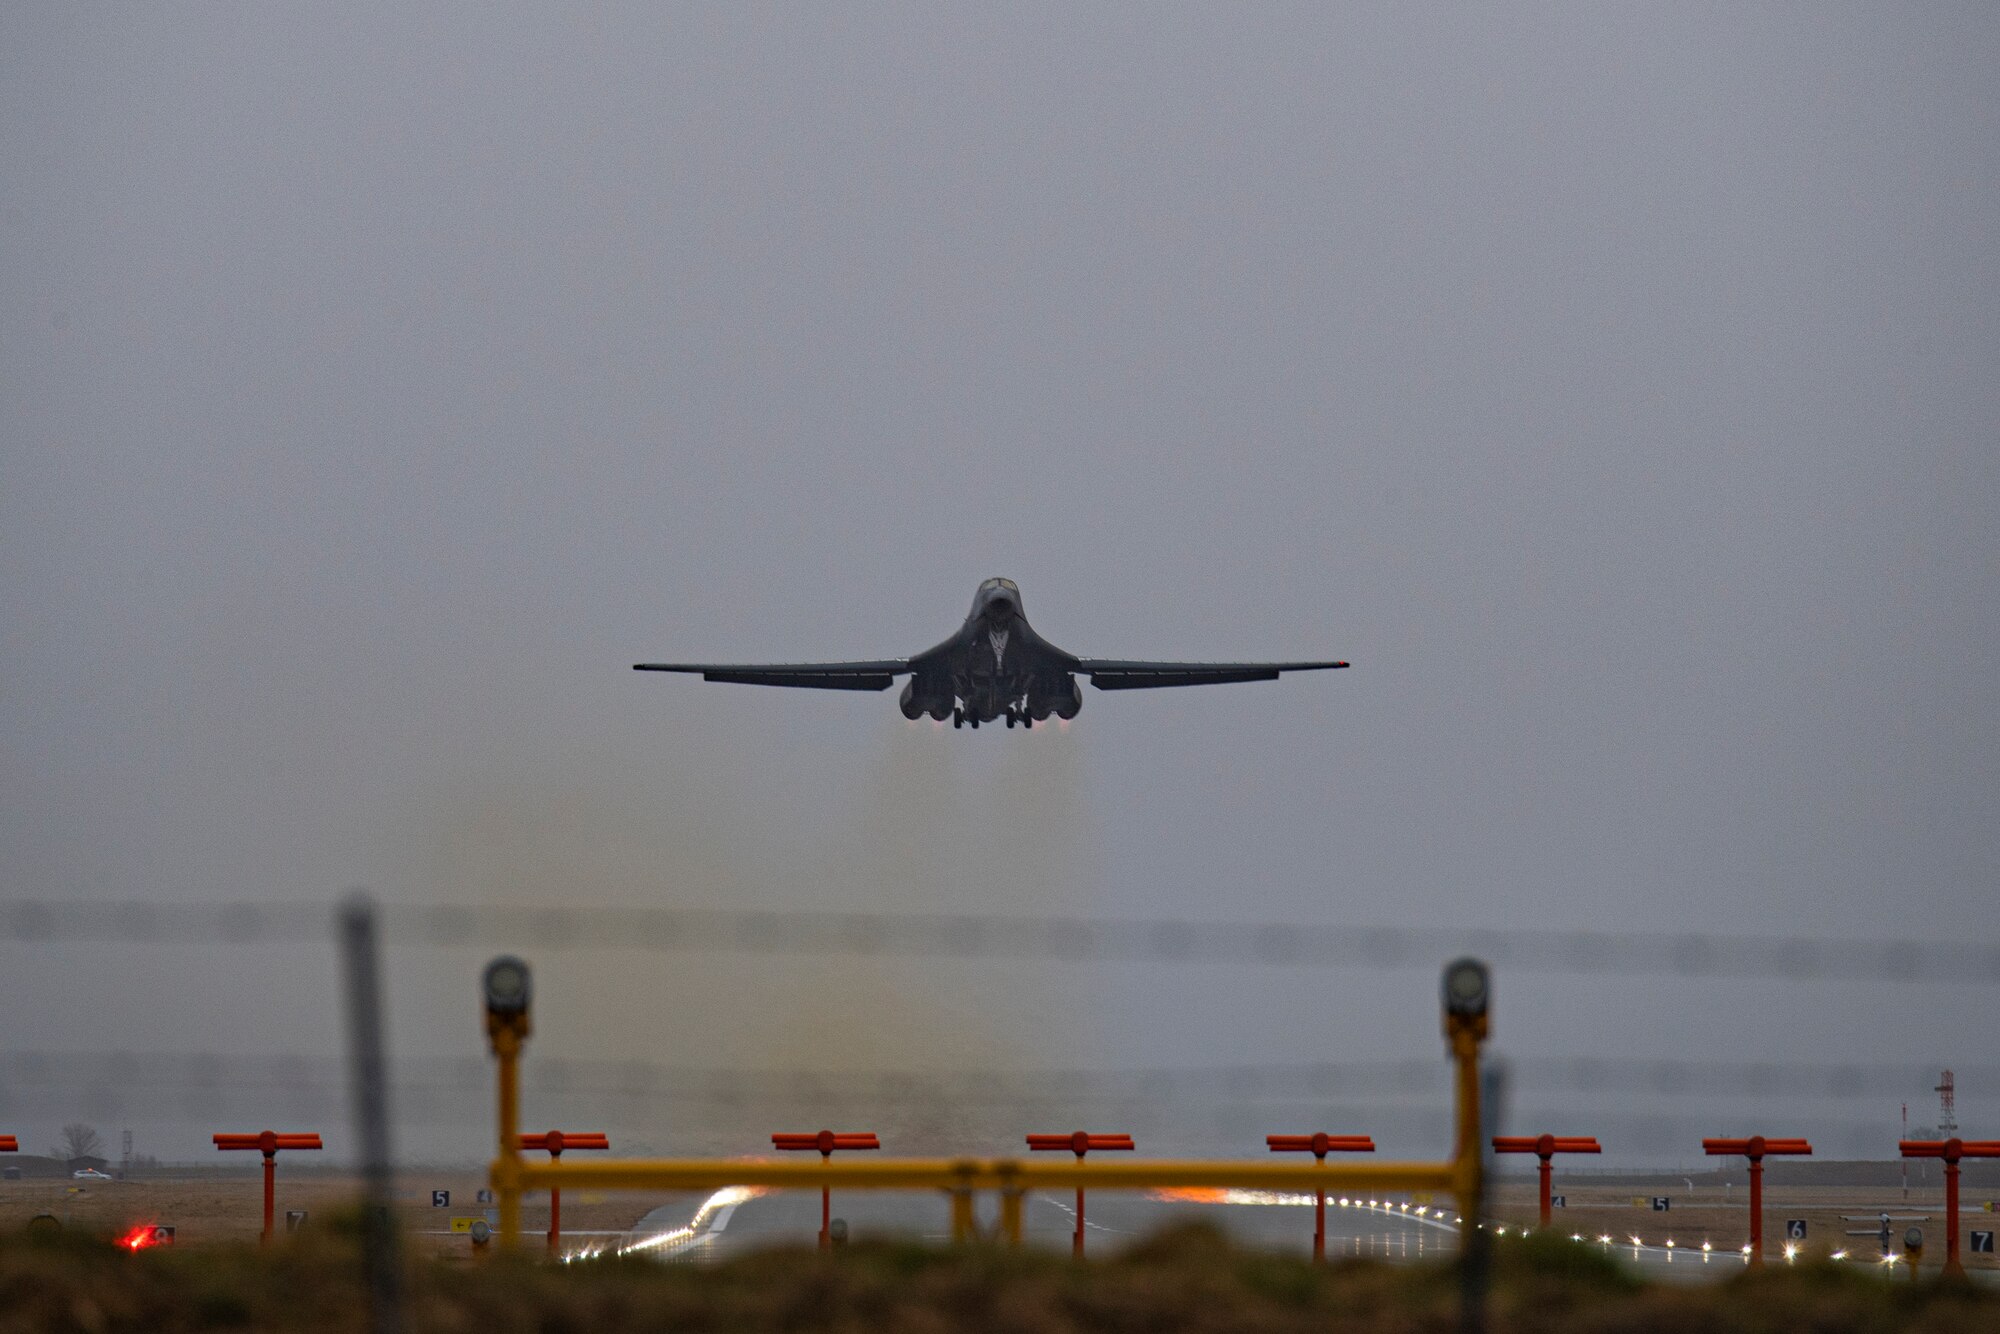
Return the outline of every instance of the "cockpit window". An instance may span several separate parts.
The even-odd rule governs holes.
[[[1018,588],[1014,581],[1004,578],[992,578],[985,581],[981,586],[981,591],[997,588],[1018,592]]]

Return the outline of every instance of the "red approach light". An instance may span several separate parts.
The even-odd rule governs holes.
[[[268,1130],[256,1133],[216,1133],[211,1137],[218,1150],[260,1151],[263,1156],[263,1210],[260,1243],[268,1243],[273,1236],[275,1159],[280,1150],[319,1150],[324,1146],[318,1133],[279,1133]]]
[[[1135,1150],[1135,1143],[1129,1134],[1095,1134],[1079,1130],[1068,1134],[1030,1134],[1025,1137],[1028,1148],[1035,1151],[1071,1151],[1081,1163],[1088,1152],[1095,1150]],[[1075,1193],[1075,1230],[1073,1234],[1073,1254],[1079,1258],[1083,1257],[1085,1242],[1085,1190],[1079,1185]]]
[[[774,1133],[771,1137],[774,1149],[816,1151],[826,1154],[839,1150],[871,1150],[880,1148],[878,1137],[873,1133],[840,1133],[823,1130],[815,1133]]]
[[[878,1136],[871,1132],[841,1133],[823,1129],[815,1133],[777,1132],[770,1135],[774,1149],[793,1151],[816,1151],[829,1161],[832,1152],[846,1150],[875,1150],[881,1148]],[[822,1224],[818,1240],[819,1250],[830,1250],[832,1243],[830,1203],[830,1186],[822,1186]]]
[[[134,1252],[159,1246],[167,1243],[171,1237],[171,1232],[154,1224],[149,1223],[136,1226],[119,1238],[117,1243],[121,1248]]]
[[[1749,1161],[1749,1264],[1760,1267],[1763,1262],[1762,1223],[1762,1190],[1763,1158],[1772,1155],[1810,1155],[1813,1149],[1805,1138],[1776,1138],[1754,1136],[1747,1138],[1703,1138],[1703,1148],[1711,1156],[1745,1156]]]
[[[1364,1135],[1329,1135],[1323,1131],[1309,1135],[1293,1134],[1266,1135],[1267,1145],[1272,1152],[1309,1152],[1323,1165],[1328,1152],[1374,1152],[1376,1147],[1371,1137]],[[1313,1244],[1314,1262],[1323,1262],[1325,1252],[1325,1189],[1321,1187],[1315,1189],[1315,1228]]]
[[[1948,1275],[1962,1275],[1964,1271],[1959,1255],[1959,1216],[1960,1160],[1964,1158],[2000,1158],[2000,1141],[1971,1141],[1955,1138],[1939,1141],[1899,1140],[1899,1150],[1904,1158],[1936,1158],[1944,1160],[1947,1250],[1943,1270]]]

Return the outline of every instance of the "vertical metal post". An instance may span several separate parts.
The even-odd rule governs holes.
[[[519,1113],[518,1063],[522,1042],[520,1034],[513,1027],[502,1025],[490,1034],[497,1065],[499,1134],[501,1163],[518,1167],[519,1159],[518,1135]],[[498,1240],[502,1250],[513,1251],[519,1243],[521,1192],[518,1173],[511,1170],[496,1174],[495,1192],[499,1218]]]
[[[1325,1254],[1325,1191],[1322,1186],[1315,1191],[1315,1229],[1313,1245],[1313,1257],[1316,1262],[1323,1262]],[[1323,1166],[1324,1157],[1320,1156],[1317,1161]]]
[[[953,1187],[950,1194],[952,1242],[956,1245],[962,1245],[976,1239],[977,1229],[972,1192],[968,1186]]]
[[[549,1254],[553,1257],[559,1253],[560,1219],[560,1189],[552,1187],[550,1191],[550,1223],[547,1241]],[[559,1142],[551,1138],[548,1149],[552,1163],[558,1161],[562,1150]]]
[[[1486,1234],[1481,1227],[1486,1167],[1481,1111],[1483,1091],[1479,1059],[1481,1047],[1489,1031],[1491,980],[1487,966],[1474,958],[1461,958],[1447,965],[1442,978],[1445,1035],[1455,1067],[1456,1122],[1453,1161],[1456,1194],[1461,1218],[1461,1298],[1460,1327],[1464,1334],[1484,1334],[1489,1260]],[[1497,1102],[1499,1086],[1496,1074],[1492,1091]]]
[[[1947,1232],[1945,1259],[1942,1272],[1946,1275],[1962,1275],[1964,1271],[1959,1255],[1959,1206],[1960,1168],[1957,1154],[1949,1151],[1957,1147],[1957,1141],[1949,1141],[1944,1170]]]
[[[274,1206],[275,1147],[263,1150],[263,1199],[262,1230],[259,1244],[268,1245],[273,1234]]]
[[[1762,1204],[1762,1179],[1763,1169],[1761,1152],[1753,1151],[1749,1156],[1749,1183],[1750,1211],[1749,1234],[1750,1255],[1749,1264],[1753,1267],[1763,1267]]]
[[[1552,1148],[1547,1152],[1539,1152],[1539,1226],[1546,1228],[1550,1226],[1552,1221]]]
[[[1461,1203],[1466,1223],[1461,1296],[1461,1328],[1464,1334],[1482,1334],[1486,1328],[1486,1304],[1491,1282],[1491,1235],[1483,1226],[1485,1184],[1490,1166],[1486,1158],[1489,1140],[1481,1135],[1482,1111],[1490,1124],[1498,1126],[1505,1074],[1496,1066],[1479,1073],[1475,1047],[1472,1086],[1479,1091],[1477,1100],[1470,1110],[1471,1149],[1475,1156],[1470,1175],[1468,1197]]]
[[[830,1252],[832,1244],[830,1225],[831,1221],[830,1208],[830,1186],[822,1185],[822,1225],[818,1239],[818,1249]],[[830,1150],[822,1150],[822,1163],[830,1162]]]
[[[1023,1242],[1023,1190],[1017,1186],[1010,1186],[1002,1189],[1001,1200],[1001,1220],[1002,1230],[1010,1247],[1018,1249]]]
[[[1080,1185],[1075,1192],[1075,1229],[1073,1239],[1073,1258],[1082,1259],[1085,1252],[1085,1191]],[[1079,1147],[1075,1152],[1076,1161],[1080,1164],[1085,1160],[1085,1150]]]
[[[390,1211],[393,1179],[386,1087],[386,1063],[375,910],[367,895],[356,892],[341,905],[338,921],[348,1015],[350,1080],[357,1136],[362,1155],[364,1191],[362,1227],[371,1324],[374,1334],[399,1334],[401,1328],[399,1278],[394,1225]]]

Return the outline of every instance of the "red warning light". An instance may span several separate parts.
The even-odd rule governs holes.
[[[149,1223],[136,1226],[118,1238],[117,1244],[123,1249],[134,1252],[171,1244],[173,1239],[173,1229]]]

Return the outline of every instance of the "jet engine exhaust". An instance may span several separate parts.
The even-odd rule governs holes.
[[[951,717],[954,701],[949,697],[925,697],[917,694],[917,679],[913,676],[900,694],[899,707],[906,718],[913,721],[927,715],[938,722]]]
[[[1080,711],[1083,703],[1081,687],[1073,677],[1068,677],[1066,691],[1059,687],[1055,694],[1031,696],[1028,702],[1027,715],[1037,721],[1044,721],[1052,715],[1063,721],[1074,719]]]

